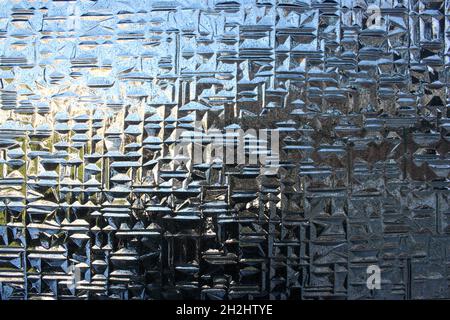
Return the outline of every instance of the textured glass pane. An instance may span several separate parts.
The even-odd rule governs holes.
[[[388,1],[341,0],[143,1],[2,1],[0,7],[0,299],[257,299],[396,299],[449,298],[450,252],[448,75],[449,71],[449,1],[392,0]]]

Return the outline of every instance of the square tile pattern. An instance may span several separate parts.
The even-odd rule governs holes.
[[[450,126],[448,107],[450,0],[366,1],[362,0],[144,1],[24,1],[2,0],[0,10],[0,299],[421,299],[450,298],[449,150]],[[214,130],[223,133],[229,130],[246,132],[245,139],[258,145],[244,148],[245,164],[228,163],[216,154],[207,135]],[[248,159],[259,152],[260,140],[251,129],[278,133],[279,151],[270,150],[267,160],[251,164]],[[379,269],[379,290],[368,287],[371,265]],[[193,162],[193,145],[205,147],[203,161]],[[181,133],[190,152],[183,157],[176,153]]]

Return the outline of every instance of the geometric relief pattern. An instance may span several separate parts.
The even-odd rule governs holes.
[[[0,299],[435,299],[450,298],[450,211],[449,202],[450,142],[449,99],[450,0],[333,0],[151,1],[147,0],[101,1],[2,0],[0,8]],[[219,130],[275,129],[279,136],[278,163],[231,164],[214,155],[206,135],[212,130]],[[206,156],[199,164],[174,152],[182,131],[187,134],[186,146],[204,145]],[[368,266],[381,268],[381,289],[367,289]],[[246,147],[243,154],[246,159],[259,150]]]

